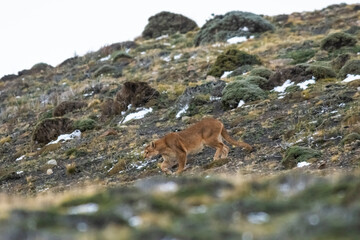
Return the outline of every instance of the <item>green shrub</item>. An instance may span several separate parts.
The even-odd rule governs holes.
[[[351,57],[349,53],[345,53],[338,55],[336,58],[331,61],[331,65],[334,70],[338,71],[345,65],[348,60],[350,60]]]
[[[230,83],[226,86],[222,92],[223,95],[221,100],[223,105],[226,109],[238,107],[237,106],[240,100],[242,100],[246,102],[248,101],[252,101],[264,99],[266,98],[266,93],[258,86],[245,80],[240,80],[238,81],[234,81]]]
[[[103,75],[107,74],[117,76],[121,76],[121,72],[120,74],[118,70],[116,67],[109,65],[104,65],[100,67],[94,72],[94,76],[97,77],[101,75]]]
[[[356,133],[351,133],[347,135],[346,135],[341,142],[341,145],[343,145],[351,143],[355,141],[360,140],[360,134]]]
[[[74,129],[78,129],[83,132],[83,131],[90,130],[94,129],[96,126],[97,125],[95,120],[87,118],[85,119],[78,120],[73,123],[73,127]]]
[[[226,13],[225,15],[218,15],[213,18],[205,23],[195,37],[194,41],[196,46],[217,42],[221,41],[224,42],[230,38],[238,36],[244,36],[248,37],[252,35],[275,29],[275,27],[269,22],[260,16],[252,13],[247,12],[235,11]],[[244,29],[246,26],[246,30]]]
[[[242,65],[248,65],[261,64],[261,63],[257,56],[249,54],[245,52],[232,48],[227,50],[222,54],[218,56],[216,60],[214,65],[213,65],[207,75],[211,75],[216,77],[220,77],[226,71],[231,71],[237,68]]]
[[[322,40],[320,45],[321,49],[329,51],[333,51],[334,50],[339,49],[345,46],[355,46],[356,42],[357,42],[356,38],[349,34],[341,32],[339,32],[331,34]]]
[[[310,59],[315,56],[316,52],[315,50],[311,49],[302,49],[294,51],[288,53],[288,57],[292,58],[294,60],[290,63],[295,64],[307,62]]]
[[[360,74],[360,60],[349,60],[341,69],[339,72],[338,77],[341,78],[346,78],[347,74],[356,74],[354,75]]]
[[[131,59],[132,57],[127,53],[123,51],[118,51],[114,53],[112,58],[113,60],[113,62],[115,62],[120,59]]]
[[[259,76],[264,78],[269,79],[270,77],[274,72],[264,67],[259,67],[252,69],[249,75],[254,76]]]
[[[321,156],[321,152],[310,148],[297,146],[293,146],[289,148],[288,148],[285,154],[285,156],[282,160],[282,165],[287,168],[291,168],[295,167],[297,163],[301,162],[306,161],[312,158],[317,158]]]
[[[327,67],[323,66],[315,65],[310,65],[306,70],[306,72],[308,72],[312,74],[315,78],[316,79],[334,78],[336,77],[336,73],[331,69]]]
[[[237,80],[242,81],[244,81],[258,86],[263,89],[266,85],[267,86],[269,81],[266,78],[258,76],[247,76],[245,77],[241,76],[237,78]]]

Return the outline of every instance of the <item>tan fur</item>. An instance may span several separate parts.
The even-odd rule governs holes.
[[[224,144],[222,140],[224,139],[233,145],[241,147],[250,152],[253,148],[248,144],[244,142],[238,142],[231,138],[224,127],[224,126],[220,121],[213,118],[206,118],[182,131],[170,133],[158,140],[152,142],[145,148],[144,155],[145,158],[150,158],[160,154],[164,160],[161,165],[161,170],[169,174],[171,173],[170,168],[178,163],[178,167],[177,174],[181,173],[184,169],[187,159],[187,155],[197,153],[201,151],[205,145],[216,149],[214,160],[221,158],[226,158],[228,155],[229,147]]]

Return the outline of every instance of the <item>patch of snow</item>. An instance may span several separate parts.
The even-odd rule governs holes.
[[[128,220],[129,224],[131,227],[135,227],[141,225],[143,222],[141,217],[137,216],[134,216],[132,217]]]
[[[302,162],[297,163],[297,167],[300,168],[307,166],[311,165],[310,164],[310,163],[304,161]]]
[[[94,91],[91,91],[93,92],[83,94],[84,97],[92,96],[94,93]]]
[[[136,109],[138,112],[128,114],[123,121],[122,121],[118,124],[125,123],[131,120],[135,120],[144,118],[146,114],[150,113],[154,110],[151,108],[138,108]]]
[[[99,209],[99,208],[98,204],[92,203],[86,203],[88,204],[77,205],[79,206],[72,207],[68,210],[68,214],[72,215],[85,214],[89,214],[96,213]]]
[[[254,224],[260,224],[267,223],[270,219],[270,215],[264,212],[253,212],[255,213],[251,213],[247,216],[247,220],[251,223]]]
[[[347,74],[346,77],[342,82],[347,82],[345,83],[350,82],[355,80],[359,80],[360,79],[360,75],[357,75]]]
[[[131,166],[136,168],[138,170],[142,170],[142,169],[147,167],[150,164],[157,161],[157,159],[150,159],[150,160],[142,162],[138,162],[134,164],[131,164]]]
[[[256,37],[252,35],[252,36],[249,37],[249,39],[254,39]]]
[[[174,56],[175,61],[176,60],[180,59],[182,55],[181,53]]]
[[[20,161],[24,159],[25,157],[25,155],[23,155],[19,157],[14,161]]]
[[[211,47],[220,47],[224,44],[220,43],[216,43],[211,45],[213,46]]]
[[[227,39],[227,43],[231,44],[235,44],[247,41],[247,37],[243,36],[239,37],[233,37],[229,39]]]
[[[171,57],[169,56],[165,56],[167,57],[161,57],[162,60],[166,62],[170,62],[171,61]]]
[[[297,86],[298,86],[303,90],[307,89],[308,87],[308,85],[313,84],[315,84],[315,79],[313,76],[312,79],[307,80],[301,83],[298,83]]]
[[[166,192],[164,193],[171,192],[169,193],[177,192],[179,188],[177,183],[173,182],[174,181],[169,181],[169,182],[158,184],[155,189],[155,191],[162,192]]]
[[[220,76],[221,79],[225,78],[233,72],[234,71],[225,71],[221,77]]]
[[[345,103],[341,103],[340,102],[339,107],[343,108],[347,105]]]
[[[25,172],[23,171],[17,171],[16,173],[19,175]]]
[[[290,79],[286,80],[283,84],[283,85],[275,87],[272,91],[278,92],[279,94],[278,100],[279,99],[281,99],[285,97],[285,91],[287,87],[294,85],[294,82],[293,82]]]
[[[240,107],[244,105],[246,103],[242,100],[240,100],[237,107],[239,108]]]
[[[144,55],[147,53],[144,51],[139,54]]]
[[[155,40],[160,40],[168,38],[170,36],[167,34],[165,35],[163,35],[156,38]]]
[[[16,99],[20,99],[22,97],[20,96],[16,96]]]
[[[248,27],[244,26],[244,27],[239,29],[242,31],[247,31],[245,32],[249,31]]]
[[[199,205],[201,206],[192,207],[190,210],[190,213],[193,214],[203,214],[207,212],[207,207],[203,205]]]
[[[187,109],[188,111],[189,106],[187,103],[184,108],[179,111],[176,115],[176,118],[180,118],[185,112],[186,114]]]
[[[111,55],[109,55],[100,59],[101,62],[109,60],[111,57]]]
[[[79,130],[75,130],[75,131],[69,134],[63,134],[59,136],[58,136],[57,140],[54,140],[48,143],[47,145],[56,144],[56,143],[63,142],[77,138],[78,139],[82,138],[81,137],[81,131]]]
[[[221,97],[210,96],[210,99],[208,100],[213,101],[217,101],[221,100]]]
[[[171,46],[171,44],[169,43],[164,43],[163,45],[167,46]]]

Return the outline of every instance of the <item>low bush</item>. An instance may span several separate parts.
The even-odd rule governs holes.
[[[80,120],[74,121],[73,125],[73,129],[77,129],[83,132],[83,131],[90,130],[94,129],[96,126],[97,125],[95,120],[87,118],[86,119],[82,119]]]
[[[345,46],[355,46],[355,45],[357,42],[356,38],[349,34],[341,32],[339,32],[331,34],[322,40],[320,45],[321,49],[329,51],[333,51],[334,50],[339,49]]]
[[[285,154],[285,156],[282,160],[282,165],[287,168],[292,168],[294,167],[300,162],[306,161],[312,158],[317,158],[321,156],[321,152],[307,147],[293,146],[289,148],[288,148]]]
[[[347,74],[353,74],[357,75],[360,74],[360,60],[349,60],[341,69],[339,72],[338,77],[339,78],[346,78]]]

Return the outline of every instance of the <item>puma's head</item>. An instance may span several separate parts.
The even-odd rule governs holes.
[[[144,153],[144,157],[145,159],[149,159],[159,154],[159,152],[156,148],[155,142],[151,142],[148,146],[145,147]]]

